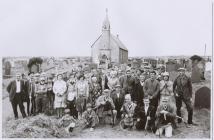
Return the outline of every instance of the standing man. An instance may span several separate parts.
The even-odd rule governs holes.
[[[156,72],[154,71],[153,70],[150,74],[150,78],[145,81],[143,88],[145,97],[150,99],[150,105],[155,107],[155,112],[156,112],[158,104],[158,97],[160,89],[160,85],[158,81],[156,79]]]
[[[119,79],[121,86],[122,89],[125,94],[130,94],[131,96],[132,102],[134,99],[134,94],[133,94],[135,83],[135,78],[131,75],[131,71],[129,68],[126,72],[126,75],[123,76]]]
[[[28,89],[29,97],[31,104],[31,110],[30,114],[34,116],[35,116],[36,110],[35,95],[35,80],[34,75],[32,72],[30,75],[30,79]]]
[[[143,85],[144,96],[144,100],[146,98],[148,98],[149,102],[149,107],[147,106],[148,108],[144,110],[149,110],[151,111],[146,111],[147,113],[146,117],[147,116],[148,123],[149,129],[150,127],[152,131],[155,132],[155,114],[157,109],[158,103],[158,99],[160,88],[160,84],[158,80],[156,80],[156,73],[155,71],[151,71],[150,74],[150,78],[145,81]],[[147,129],[146,127],[145,129]],[[148,113],[149,112],[151,113]]]
[[[175,95],[177,111],[177,115],[181,117],[181,111],[180,111],[182,104],[182,100],[186,105],[188,113],[188,124],[193,124],[192,119],[193,114],[192,97],[192,85],[190,77],[187,77],[186,73],[185,75],[185,68],[179,68],[179,75],[175,80],[173,84],[173,91]],[[180,119],[178,119],[178,123],[181,123],[182,120]]]
[[[29,117],[30,115],[30,101],[28,89],[29,89],[29,80],[27,76],[27,74],[26,76],[23,72],[22,76],[22,80],[24,83],[24,91],[22,95],[22,99],[23,103],[26,102],[27,104],[27,113]]]
[[[22,94],[24,94],[24,83],[21,79],[21,75],[22,74],[18,73],[16,75],[16,80],[15,80],[11,82],[10,83],[7,88],[7,90],[9,94],[9,96],[12,106],[15,118],[16,119],[18,119],[17,105],[19,105],[20,111],[24,119],[26,117],[26,113],[25,112],[22,98]]]
[[[40,77],[40,83],[35,86],[35,95],[36,99],[35,97],[36,107],[36,113],[39,114],[37,113],[42,113],[46,111],[47,105],[47,85],[45,83],[45,77]]]
[[[115,109],[117,110],[117,119],[120,119],[121,117],[121,112],[120,111],[124,103],[124,92],[123,94],[120,86],[120,84],[119,84],[115,86],[115,89],[112,93],[112,98],[115,105]]]

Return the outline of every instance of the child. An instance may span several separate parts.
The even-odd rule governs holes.
[[[156,135],[162,135],[163,131],[165,131],[165,136],[167,137],[171,137],[172,135],[172,128],[173,130],[172,125],[176,124],[175,123],[176,115],[176,108],[174,104],[170,102],[168,98],[170,97],[165,96],[164,98],[163,96],[160,104],[157,110],[156,118],[157,116],[156,125],[157,128]]]
[[[133,118],[134,112],[136,105],[136,104],[131,101],[131,97],[130,94],[127,94],[125,97],[125,102],[121,109],[121,112],[123,112],[122,117],[123,119],[124,117],[124,124],[123,128],[125,129],[129,127],[130,128],[132,128],[134,125],[134,120]]]
[[[98,117],[95,112],[96,111],[92,110],[92,106],[89,102],[86,106],[86,110],[87,111],[83,112],[83,118],[86,125],[86,127],[90,128],[90,131],[93,131],[96,125],[97,123],[98,125],[99,120],[98,122]]]
[[[76,125],[76,121],[73,117],[69,115],[69,112],[65,114],[59,121],[59,127],[64,127],[66,132],[68,133],[72,132],[74,128]]]

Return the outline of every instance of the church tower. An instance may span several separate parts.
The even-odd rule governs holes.
[[[102,24],[102,29],[101,34],[95,41],[91,46],[91,52],[92,62],[98,65],[99,66],[107,68],[109,65],[114,63],[117,64],[123,64],[128,62],[128,50],[125,46],[120,40],[120,39],[112,34],[111,33],[111,28],[108,16],[108,11],[106,8],[106,15],[104,20]]]
[[[99,57],[102,59],[106,59],[110,60],[111,56],[110,40],[110,35],[111,37],[110,30],[110,23],[108,17],[108,11],[106,8],[106,16],[104,22],[103,20],[102,29],[102,35],[100,43],[100,52]]]

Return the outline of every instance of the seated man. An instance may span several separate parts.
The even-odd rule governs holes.
[[[131,97],[130,94],[127,94],[125,97],[125,102],[121,109],[121,111],[123,114],[122,113],[122,118],[124,118],[124,124],[123,128],[125,129],[129,127],[130,128],[132,128],[134,125],[134,118],[133,118],[136,105],[136,104],[131,101]]]
[[[94,110],[92,110],[92,106],[89,102],[86,106],[86,110],[83,114],[84,123],[86,124],[86,127],[90,127],[90,131],[93,131],[95,126],[96,126],[96,123],[97,125],[99,121],[97,116]]]
[[[156,107],[154,106],[150,103],[150,99],[146,98],[144,100],[145,108],[144,106],[145,110],[146,120],[145,129],[148,130],[152,130],[150,131],[155,132],[155,119]]]
[[[104,116],[103,117],[104,111],[107,115],[110,114],[111,116],[111,120],[113,127],[116,121],[117,111],[115,110],[115,106],[113,101],[111,97],[110,96],[110,90],[106,89],[103,92],[103,93],[96,101],[95,109],[97,109],[97,113],[99,118],[103,118]]]
[[[121,118],[121,114],[120,111],[123,105],[124,101],[124,94],[122,93],[121,86],[120,85],[116,85],[115,88],[115,90],[113,91],[111,96],[115,105],[115,109],[117,110],[117,119],[120,119]]]
[[[174,104],[170,101],[168,96],[165,96],[164,98],[163,96],[159,106],[158,107],[156,115],[157,118],[156,122],[156,126],[157,130],[156,131],[156,135],[162,135],[162,134],[165,130],[165,136],[167,137],[171,137],[172,135],[172,126],[175,126],[176,112],[176,108]]]

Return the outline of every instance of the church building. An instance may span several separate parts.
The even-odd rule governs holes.
[[[102,33],[92,45],[91,47],[92,52],[91,53],[92,58],[92,62],[97,64],[100,65],[104,64],[109,63],[123,64],[128,62],[128,50],[125,46],[120,40],[118,35],[116,36],[112,35],[111,32],[110,23],[108,17],[107,10],[106,13],[106,17],[103,23],[102,28]]]

